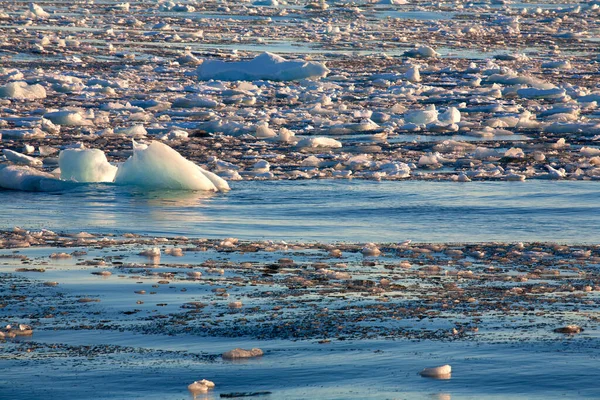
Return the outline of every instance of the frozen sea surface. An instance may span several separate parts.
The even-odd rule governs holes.
[[[420,181],[380,182],[357,180],[323,180],[319,181],[286,181],[232,182],[232,191],[226,194],[210,195],[192,192],[146,192],[107,185],[82,185],[72,190],[58,193],[32,193],[0,191],[0,204],[4,205],[0,228],[9,229],[16,225],[31,229],[47,229],[71,232],[88,231],[104,233],[136,233],[160,236],[221,237],[233,236],[248,239],[268,239],[361,242],[365,241],[394,242],[409,239],[420,242],[546,241],[573,243],[592,243],[600,241],[600,206],[597,201],[599,190],[595,182],[577,181],[482,182],[465,184]]]

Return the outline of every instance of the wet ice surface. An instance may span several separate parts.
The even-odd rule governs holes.
[[[17,225],[38,229],[43,228],[77,233],[81,230],[109,233],[135,232],[140,234],[201,237],[235,236],[250,239],[264,238],[269,240],[356,241],[400,242],[409,239],[422,242],[531,241],[552,241],[570,243],[597,243],[600,239],[598,228],[599,221],[598,190],[596,182],[563,182],[559,185],[549,181],[525,182],[487,182],[458,184],[449,182],[375,182],[360,180],[321,180],[317,181],[286,181],[234,182],[230,193],[209,195],[198,192],[146,192],[106,185],[81,185],[72,190],[55,193],[24,193],[0,191],[0,200],[5,212],[1,227],[7,228]]]

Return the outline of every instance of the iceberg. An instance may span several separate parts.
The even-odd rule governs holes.
[[[222,191],[230,190],[226,181],[215,174],[205,170],[185,158],[172,148],[162,143],[154,141],[149,145],[139,144],[133,141],[133,155],[119,167],[115,177],[115,183],[121,185],[132,185],[155,189]]]
[[[197,68],[198,79],[203,80],[208,80],[213,79],[227,81],[262,80],[285,81],[289,81],[313,78],[318,79],[326,76],[330,71],[323,63],[300,60],[287,60],[282,57],[272,53],[266,52],[249,61],[227,62],[219,60],[207,60]]]
[[[70,180],[78,182],[113,182],[117,171],[117,167],[110,164],[107,159],[103,151],[98,149],[67,149],[61,151],[59,155],[59,165],[62,180]]]

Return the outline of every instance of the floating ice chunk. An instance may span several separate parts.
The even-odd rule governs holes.
[[[562,60],[560,61],[549,61],[541,64],[542,68],[549,69],[561,69],[565,70],[572,69],[572,66],[569,60]]]
[[[266,52],[249,61],[230,62],[226,62],[218,60],[208,60],[198,67],[197,71],[199,80],[207,80],[211,79],[228,81],[245,80],[265,80],[286,81],[325,77],[330,71],[323,63],[299,60],[289,61],[280,56]]]
[[[322,147],[327,148],[342,148],[342,143],[334,139],[325,137],[312,137],[308,138],[301,139],[296,145],[301,148],[318,148]]]
[[[61,179],[66,180],[72,180],[78,182],[113,182],[118,168],[109,163],[103,151],[98,149],[67,149],[61,151],[59,155],[59,166],[61,173]]]
[[[552,89],[556,86],[537,78],[529,76],[518,76],[516,73],[512,72],[507,74],[493,74],[487,77],[486,80],[487,83],[498,83],[506,85],[519,85],[519,84],[532,86],[533,88],[542,89]]]
[[[66,110],[57,111],[51,112],[44,114],[44,118],[48,119],[53,123],[58,125],[73,126],[82,126],[93,125],[92,121],[85,119],[80,113],[76,111]]]
[[[0,140],[2,136],[6,138],[15,139],[40,139],[46,137],[46,133],[38,128],[34,128],[32,129],[12,129],[0,130]]]
[[[434,105],[429,105],[426,109],[422,110],[415,110],[407,112],[404,117],[407,123],[413,123],[419,125],[425,125],[434,122],[438,121],[438,112]]]
[[[22,100],[29,100],[42,99],[46,98],[46,91],[43,86],[39,85],[40,84],[29,85],[25,82],[21,81],[11,82],[4,86],[0,86],[0,98],[6,98]]]
[[[560,99],[565,97],[566,93],[565,89],[559,88],[544,89],[530,88],[523,88],[517,90],[517,95],[523,98],[530,99]]]
[[[504,157],[515,158],[523,158],[526,156],[521,148],[512,147],[514,148],[511,148],[504,153]]]
[[[441,366],[428,368],[423,369],[419,374],[424,377],[439,378],[446,378],[450,377],[452,370],[451,366],[449,365],[445,365]]]
[[[279,5],[279,2],[276,0],[258,0],[251,3],[255,6],[266,6],[275,7]]]
[[[258,173],[262,173],[269,172],[270,168],[270,164],[268,161],[264,160],[260,160],[256,162],[253,167],[253,170]]]
[[[440,154],[436,152],[437,153],[431,154],[431,153],[424,155],[421,156],[418,161],[418,165],[421,166],[436,166],[441,164],[441,159]]]
[[[375,257],[380,255],[381,253],[380,249],[373,243],[367,243],[360,252],[365,256],[373,256]]]
[[[411,168],[407,164],[400,162],[392,162],[381,165],[380,171],[384,173],[388,176],[398,178],[406,178],[410,176],[411,172]]]
[[[134,125],[132,126],[115,129],[114,132],[115,135],[120,135],[128,137],[136,138],[140,138],[145,136],[147,135],[147,131],[144,127],[143,125],[137,124],[139,125]]]
[[[269,128],[269,124],[268,123],[263,121],[257,124],[256,127],[255,137],[258,138],[262,139],[267,138],[272,138],[277,136],[277,134],[273,129]]]
[[[27,17],[35,17],[43,19],[47,18],[51,15],[45,11],[42,7],[34,3],[30,3],[29,6],[29,11],[25,13],[26,18]]]
[[[563,168],[557,169],[556,169],[549,165],[546,165],[546,169],[548,170],[550,178],[553,179],[561,179],[565,177],[566,177],[566,172]]]
[[[405,79],[412,82],[420,82],[421,80],[419,69],[419,66],[411,66],[404,75]]]
[[[294,142],[297,140],[294,132],[285,128],[281,128],[278,136],[277,139],[279,142],[286,143]]]
[[[37,170],[28,166],[22,166],[10,165],[4,167],[0,166],[0,187],[13,190],[32,191],[54,191],[61,190],[69,186],[68,184],[56,178],[51,174]]]
[[[188,96],[175,99],[172,104],[172,108],[196,108],[194,107],[203,108],[215,108],[220,104],[216,101],[202,96],[194,95],[188,95]]]
[[[501,156],[496,150],[484,147],[477,147],[474,152],[472,156],[477,159],[484,160],[486,160],[498,158]]]
[[[585,156],[587,157],[591,157],[600,155],[600,149],[589,147],[585,147],[585,146],[580,149],[580,153]]]
[[[438,119],[441,123],[448,124],[453,124],[457,123],[461,121],[461,114],[459,110],[457,108],[453,107],[449,107],[445,112],[441,113],[438,115]]]
[[[153,141],[150,145],[137,144],[134,140],[133,144],[134,148],[133,155],[123,164],[119,167],[115,179],[115,183],[123,185],[128,184],[157,189],[196,190],[216,191],[229,189],[227,182],[216,175],[204,170],[180,155],[177,151],[162,143]]]
[[[428,46],[419,46],[419,47],[407,51],[402,55],[409,57],[413,57],[430,58],[439,57],[440,53],[436,52],[432,47]]]
[[[225,359],[232,360],[230,359],[250,358],[262,356],[264,354],[262,350],[258,348],[254,348],[250,350],[240,349],[242,348],[237,348],[230,351],[226,352],[222,354],[222,358]]]
[[[42,166],[42,160],[16,152],[12,150],[7,149],[3,149],[3,153],[6,159],[16,164],[19,164],[31,166]]]
[[[194,395],[200,394],[203,393],[207,393],[209,389],[213,389],[215,386],[214,382],[204,379],[200,381],[196,381],[189,385],[188,386],[188,390]]]

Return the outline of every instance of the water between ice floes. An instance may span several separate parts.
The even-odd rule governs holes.
[[[76,185],[73,189],[56,193],[35,193],[0,191],[2,210],[0,228],[5,229],[20,226],[30,229],[47,229],[71,232],[87,231],[105,233],[123,233],[130,232],[152,235],[184,235],[192,237],[220,237],[233,236],[246,239],[268,239],[361,242],[365,241],[394,242],[410,239],[420,242],[545,241],[576,243],[600,242],[600,206],[598,199],[600,188],[596,182],[573,181],[481,182],[474,184],[417,181],[379,182],[357,180],[273,181],[232,182],[232,192],[214,195],[197,192],[152,192],[100,184]]]

